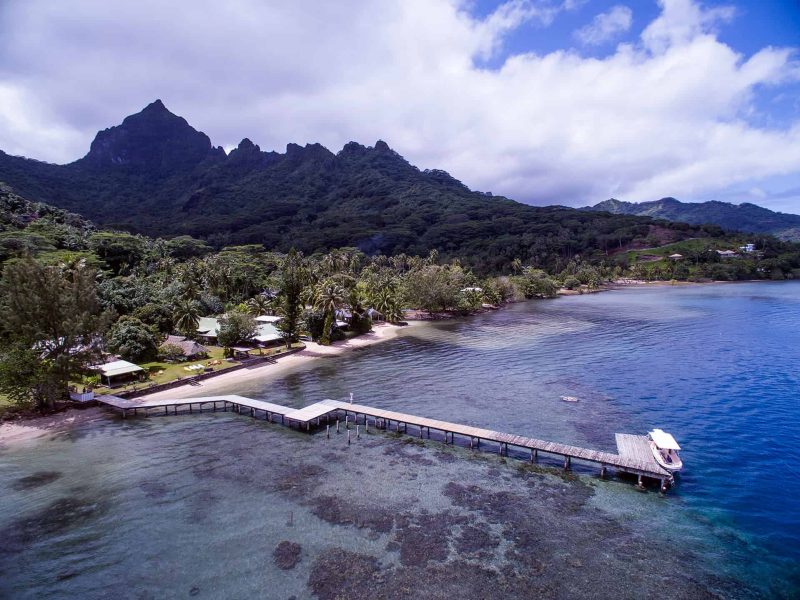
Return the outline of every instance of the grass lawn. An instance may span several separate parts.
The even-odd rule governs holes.
[[[188,366],[195,365],[211,366],[214,371],[222,371],[242,363],[239,361],[229,361],[223,358],[223,347],[207,346],[208,358],[177,363],[168,363],[160,361],[147,362],[139,364],[148,375],[147,380],[132,382],[128,385],[115,387],[109,391],[113,393],[146,387],[155,384],[161,384],[171,382],[181,378],[190,378],[204,372],[203,370],[187,370]],[[274,355],[286,351],[284,346],[261,350],[255,349],[249,352],[253,357]],[[220,364],[208,365],[208,362],[218,362]],[[100,394],[108,388],[100,388]],[[294,348],[300,344],[293,344]]]
[[[204,372],[200,370],[186,370],[188,366],[200,364],[205,366],[210,362],[220,361],[220,364],[211,366],[216,371],[223,370],[241,363],[237,361],[229,362],[223,358],[223,349],[219,347],[207,346],[209,356],[208,358],[176,363],[170,363],[159,361],[153,361],[139,364],[147,374],[147,379],[143,381],[136,381],[124,386],[115,386],[111,392],[119,392],[137,388],[146,387],[152,384],[162,384],[182,378],[188,378]]]
[[[14,405],[7,396],[0,394],[0,417],[9,410],[13,409]]]
[[[738,246],[712,238],[696,238],[688,240],[681,241],[654,248],[643,249],[639,250],[631,250],[626,253],[628,260],[631,264],[635,262],[637,257],[641,255],[654,255],[661,256],[665,258],[672,254],[676,253],[681,254],[685,257],[693,253],[700,253],[705,252],[710,248],[724,250],[722,249],[738,250]]]

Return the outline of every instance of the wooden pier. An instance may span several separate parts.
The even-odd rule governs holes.
[[[432,430],[442,435],[445,443],[455,444],[457,436],[472,449],[487,448],[507,456],[510,448],[524,452],[531,462],[537,461],[539,453],[556,456],[563,460],[564,469],[569,469],[573,460],[599,465],[601,478],[605,476],[608,468],[638,476],[640,486],[644,477],[659,480],[663,492],[673,481],[673,476],[655,461],[645,436],[616,433],[617,454],[485,429],[357,404],[335,400],[326,400],[298,409],[235,395],[179,399],[155,400],[122,399],[112,396],[101,396],[96,399],[101,404],[119,410],[124,418],[130,415],[178,414],[178,412],[231,411],[310,431],[319,427],[324,420],[326,425],[336,421],[338,430],[343,415],[345,428],[360,423],[368,429],[370,424],[377,429],[390,430],[430,438]]]

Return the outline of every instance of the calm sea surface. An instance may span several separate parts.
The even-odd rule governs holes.
[[[629,481],[600,481],[593,469],[576,465],[577,478],[560,478],[557,469],[523,469],[520,462],[384,433],[370,433],[348,446],[344,436],[308,435],[227,413],[130,420],[104,415],[72,432],[0,450],[0,597],[34,598],[287,597],[446,597],[453,589],[468,597],[582,597],[800,597],[800,282],[635,289],[525,303],[473,318],[408,328],[398,339],[318,363],[273,382],[250,381],[225,391],[299,407],[326,398],[346,399],[352,391],[357,402],[615,452],[614,432],[642,433],[656,426],[673,433],[683,447],[684,473],[668,496],[637,492]],[[279,541],[298,544],[281,563]]]

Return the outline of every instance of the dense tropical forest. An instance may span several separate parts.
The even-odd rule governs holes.
[[[609,255],[589,251],[583,256],[559,255],[558,271],[515,256],[505,274],[483,275],[458,258],[445,258],[434,248],[422,256],[369,254],[350,246],[322,253],[281,252],[256,244],[213,248],[208,242],[184,235],[167,239],[102,229],[82,217],[43,203],[28,201],[0,183],[0,303],[4,316],[0,337],[0,392],[8,403],[48,410],[62,399],[70,382],[97,382],[89,368],[110,353],[132,361],[169,360],[176,348],[162,345],[169,333],[194,339],[201,316],[220,316],[219,344],[226,347],[252,343],[257,315],[280,315],[279,329],[288,347],[303,334],[322,344],[369,331],[375,314],[391,322],[400,322],[410,307],[433,314],[444,311],[466,314],[483,307],[521,299],[554,297],[561,288],[580,292],[596,290],[608,281],[627,276],[643,279],[738,279],[795,277],[800,274],[800,246],[762,237],[753,252],[735,251],[746,238],[720,235],[669,242],[682,230],[649,226],[627,244],[627,251]],[[349,312],[349,333],[336,326],[338,310]]]
[[[401,323],[410,308],[432,315],[445,312],[463,314],[517,300],[593,291],[612,280],[627,277],[643,280],[699,280],[780,279],[800,276],[800,246],[766,235],[734,234],[713,225],[697,225],[560,207],[534,207],[472,191],[443,171],[419,171],[381,141],[371,148],[350,142],[336,155],[319,145],[288,146],[286,153],[264,152],[247,139],[228,154],[157,101],[116,127],[99,132],[85,158],[65,166],[0,155],[0,306],[5,317],[0,325],[0,403],[50,410],[64,397],[69,385],[96,383],[97,374],[88,368],[113,355],[148,366],[152,383],[182,375],[185,345],[194,349],[201,319],[212,319],[219,326],[213,347],[202,349],[219,369],[231,366],[235,347],[243,347],[246,361],[259,329],[255,317],[280,316],[276,337],[289,351],[302,337],[324,344],[371,330],[373,317]]]
[[[733,204],[725,202],[715,201],[685,203],[669,197],[654,201],[637,203],[625,202],[614,199],[606,200],[586,209],[617,214],[638,215],[698,225],[708,223],[715,224],[727,230],[763,234],[769,234],[786,241],[800,241],[800,215],[775,212],[750,203]]]
[[[507,273],[514,259],[551,271],[560,271],[576,257],[600,259],[650,234],[654,227],[669,234],[670,242],[693,237],[720,237],[723,231],[717,226],[690,226],[636,216],[583,211],[558,206],[536,207],[473,191],[442,170],[418,170],[381,140],[370,148],[351,141],[337,155],[318,144],[302,146],[289,144],[285,153],[264,152],[247,138],[228,154],[212,145],[210,139],[156,101],[118,126],[99,132],[85,157],[68,165],[55,165],[0,153],[0,179],[28,198],[76,212],[106,227],[155,237],[185,235],[201,239],[216,250],[233,245],[259,244],[282,253],[293,247],[309,255],[351,246],[368,255],[425,255],[434,248],[445,262],[456,258],[480,275]]]

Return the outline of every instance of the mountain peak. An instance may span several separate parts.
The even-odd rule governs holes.
[[[98,132],[87,155],[77,163],[95,168],[110,166],[166,175],[178,171],[189,170],[208,157],[212,150],[210,139],[205,134],[194,129],[182,118],[170,112],[158,98],[138,113],[126,117],[121,124]]]
[[[771,233],[783,239],[797,239],[797,230],[800,226],[800,216],[773,212],[768,209],[749,203],[744,203],[737,205],[715,200],[703,202],[682,202],[672,197],[665,197],[655,201],[637,203],[625,202],[612,199],[604,201],[592,207],[586,207],[590,210],[655,218],[697,225],[713,224],[728,230],[755,233]]]
[[[149,104],[141,111],[142,113],[149,112],[170,112],[163,103],[161,99],[157,99]]]

